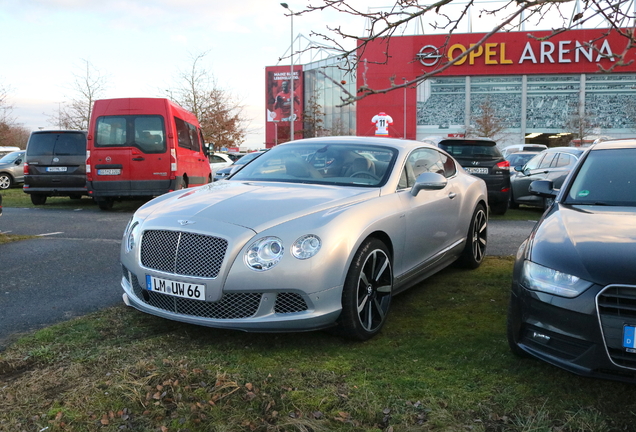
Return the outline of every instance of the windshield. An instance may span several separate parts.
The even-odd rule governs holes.
[[[23,152],[12,152],[0,158],[0,164],[11,163],[15,162],[21,156]]]
[[[294,143],[277,146],[266,152],[235,174],[230,180],[249,181],[269,181],[299,183],[334,184],[349,186],[381,186],[386,182],[394,165],[397,154],[397,150],[387,147],[359,144],[345,144],[331,143],[326,145],[319,143]]]
[[[462,141],[447,141],[440,142],[438,146],[456,158],[501,158],[503,157],[501,153],[494,143],[486,143],[488,142],[481,143],[477,141],[470,141],[466,140]]]
[[[634,170],[634,161],[636,161],[636,149],[612,149],[592,150],[584,161],[573,180],[565,198],[564,204],[599,205],[626,206],[636,206],[636,170]]]
[[[235,165],[241,165],[246,164],[261,154],[261,152],[252,152],[254,153],[249,153],[243,156],[234,162]]]
[[[53,156],[86,155],[86,137],[84,133],[80,132],[43,132],[41,133],[33,133],[30,138],[27,148],[27,156]]]

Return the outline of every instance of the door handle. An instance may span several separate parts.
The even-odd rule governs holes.
[[[143,161],[146,159],[142,157],[136,157],[131,159],[134,161]]]
[[[448,195],[449,199],[453,199],[458,195],[454,192],[450,192]]]

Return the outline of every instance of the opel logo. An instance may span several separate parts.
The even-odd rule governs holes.
[[[194,221],[184,220],[178,220],[177,222],[182,226],[193,224],[195,223]]]
[[[420,49],[420,51],[416,54],[416,58],[425,66],[433,66],[437,64],[443,56],[439,52],[438,48],[432,45],[426,45]]]
[[[105,160],[107,161],[105,162],[111,162],[111,160],[112,160],[110,156],[107,156]]]

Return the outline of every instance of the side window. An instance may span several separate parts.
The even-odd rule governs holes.
[[[410,154],[403,169],[398,187],[400,189],[411,188],[420,174],[427,172],[435,172],[446,176],[444,162],[442,159],[442,154],[433,149],[417,149]]]
[[[558,160],[553,163],[554,168],[555,167],[563,167],[568,165],[573,162],[573,158],[569,155],[564,153],[559,153]]]
[[[541,163],[540,162],[539,168],[549,168],[551,165],[557,154],[555,153],[549,153],[545,155],[545,156]]]
[[[536,156],[526,163],[525,168],[526,169],[531,170],[535,169],[539,167],[539,165],[543,159],[544,155],[540,155]]]
[[[178,139],[178,146],[182,148],[191,149],[192,145],[191,141],[190,132],[188,126],[186,122],[174,116],[174,119],[177,131]]]
[[[445,178],[449,178],[455,175],[457,171],[456,165],[454,159],[444,154],[440,153],[440,157],[443,164]]]
[[[195,151],[200,152],[201,150],[201,144],[199,140],[200,132],[197,127],[191,124],[187,123],[188,129],[189,127],[191,145],[191,149]]]

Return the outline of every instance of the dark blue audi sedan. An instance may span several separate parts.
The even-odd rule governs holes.
[[[550,180],[534,181],[530,186],[532,193],[555,200],[518,250],[514,267],[512,289],[507,322],[507,333],[510,348],[515,355],[534,357],[577,374],[636,383],[636,168],[636,139],[610,141],[595,145],[584,153],[560,190],[555,190]]]

